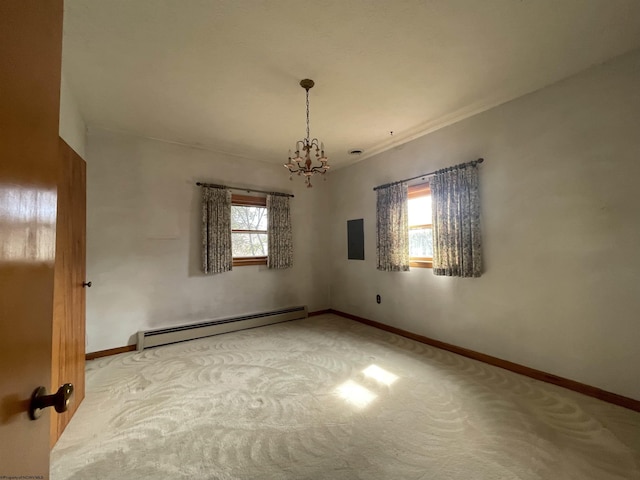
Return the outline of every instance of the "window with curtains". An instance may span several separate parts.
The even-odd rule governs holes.
[[[260,265],[267,265],[268,245],[268,219],[266,203],[266,198],[253,196],[233,194],[231,201],[231,217],[233,266]]]
[[[480,207],[478,165],[483,162],[481,158],[475,161],[446,168],[423,176],[432,176],[429,182],[408,187],[405,180],[376,187],[376,253],[378,271],[407,271],[411,267],[432,268],[435,276],[480,277],[482,273],[482,241],[480,227]]]
[[[428,183],[421,184],[408,187],[408,213],[409,235],[409,244],[410,266],[421,268],[432,268],[433,262],[433,236],[432,213],[432,202],[431,191]]]

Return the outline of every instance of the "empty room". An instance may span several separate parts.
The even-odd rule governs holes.
[[[640,480],[640,1],[631,0],[11,0],[0,3],[0,371],[0,478],[121,479]]]

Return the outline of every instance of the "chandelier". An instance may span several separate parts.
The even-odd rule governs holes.
[[[320,174],[324,175],[330,167],[328,164],[328,159],[324,153],[324,145],[316,138],[310,139],[309,114],[309,91],[314,85],[314,81],[310,79],[305,79],[300,81],[300,86],[306,90],[306,137],[296,142],[296,147],[295,156],[292,158],[291,150],[289,150],[288,162],[284,166],[290,171],[290,180],[294,174],[306,176],[305,182],[308,188],[312,187],[311,182],[311,176],[315,174]],[[315,165],[311,158],[312,154],[315,156]]]

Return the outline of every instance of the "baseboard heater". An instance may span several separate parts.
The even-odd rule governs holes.
[[[306,318],[308,314],[306,306],[302,306],[266,312],[239,316],[179,326],[137,332],[137,350],[141,351],[146,348],[163,345],[210,336],[288,321]]]

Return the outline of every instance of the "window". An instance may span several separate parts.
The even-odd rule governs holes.
[[[258,265],[267,265],[267,217],[266,198],[233,194],[231,212],[232,246],[233,266]]]
[[[421,184],[408,187],[408,203],[409,241],[410,267],[432,268],[433,252],[432,206],[432,201],[431,192],[428,184]]]

